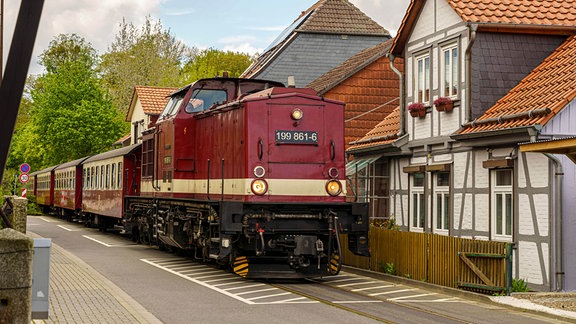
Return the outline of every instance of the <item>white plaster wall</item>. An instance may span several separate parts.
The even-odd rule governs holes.
[[[519,266],[517,275],[519,279],[523,279],[529,283],[533,284],[542,285],[546,283],[548,284],[549,272],[549,245],[545,243],[538,244],[534,242],[524,242],[522,241],[518,243],[518,249],[513,253],[518,253]],[[544,273],[542,273],[542,265],[538,260],[544,260]]]
[[[138,98],[135,104],[134,109],[134,110],[131,117],[131,126],[130,124],[131,131],[130,129],[131,135],[131,143],[134,143],[134,139],[140,136],[143,130],[143,128],[147,127],[148,123],[149,123],[149,119],[144,112],[143,108],[139,99]],[[140,120],[144,120],[144,125],[139,125],[138,128],[139,133],[138,134],[134,134],[134,128],[132,123],[133,123]]]
[[[490,224],[489,219],[490,215],[489,210],[490,212],[489,203],[489,194],[477,194],[475,197],[475,201],[477,208],[476,207],[475,224],[475,230],[478,232],[488,232]]]

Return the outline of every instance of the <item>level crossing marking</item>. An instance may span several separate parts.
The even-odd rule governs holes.
[[[353,289],[350,291],[355,292],[369,290],[378,289],[394,287],[394,285],[383,285],[379,286],[376,286],[363,288]]]
[[[436,293],[427,293],[423,294],[420,294],[408,296],[403,296],[387,299],[390,300],[394,301],[399,300],[403,300],[413,298],[423,297],[427,296],[436,295]]]
[[[375,296],[391,294],[410,291],[418,290],[416,289],[401,289],[397,290],[384,292],[376,293],[369,294],[369,296]]]
[[[239,277],[233,273],[222,274],[220,270],[212,269],[208,266],[193,264],[191,260],[179,258],[175,259],[140,259],[141,261],[192,282],[247,304],[252,305],[279,304],[292,303],[318,303],[320,302],[299,296],[293,293],[284,291],[280,289],[261,283],[256,283]],[[241,296],[243,295],[258,294],[266,291],[274,291],[278,292],[267,295],[253,295],[248,298]],[[244,280],[220,284],[210,284],[210,282],[219,282],[232,279],[240,279]],[[182,266],[187,262],[190,263],[190,267],[185,271]],[[234,287],[220,288],[219,287],[232,284],[239,285]],[[260,289],[255,287],[266,286],[271,288]],[[287,299],[275,300],[282,296],[286,296]],[[241,290],[241,292],[235,293],[231,290]],[[256,288],[255,290],[244,291],[242,290]],[[218,279],[212,279],[216,277],[223,277]],[[224,278],[227,274],[230,278]],[[198,269],[189,269],[193,267]]]
[[[336,286],[338,287],[347,287],[351,286],[360,285],[368,284],[377,283],[377,281],[368,281],[366,282],[353,283],[340,285]]]
[[[353,301],[333,301],[333,303],[338,304],[348,304],[365,303],[381,303],[384,301],[380,300],[355,300]]]

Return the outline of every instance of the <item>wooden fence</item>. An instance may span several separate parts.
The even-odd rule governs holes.
[[[511,243],[476,240],[445,236],[427,233],[415,233],[372,227],[369,234],[371,257],[358,257],[347,250],[347,241],[344,237],[341,241],[343,245],[343,264],[364,269],[392,274],[448,287],[469,289],[481,292],[501,292],[510,293],[511,285],[511,253],[512,249]]]

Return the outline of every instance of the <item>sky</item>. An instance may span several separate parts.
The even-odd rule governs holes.
[[[124,19],[138,27],[143,24],[147,16],[160,20],[164,28],[169,30],[172,35],[191,47],[237,51],[251,54],[260,53],[287,27],[304,11],[318,1],[315,0],[145,0],[45,0],[42,16],[31,63],[28,74],[42,74],[42,67],[38,65],[38,57],[59,34],[76,34],[82,37],[88,42],[101,54],[106,52],[118,31],[120,22]],[[353,4],[395,36],[410,0],[348,0]],[[20,4],[22,0],[3,0],[5,12],[4,26],[3,67],[6,62]]]

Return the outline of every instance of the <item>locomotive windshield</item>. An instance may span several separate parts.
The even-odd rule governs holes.
[[[193,91],[191,98],[186,106],[185,111],[189,113],[199,112],[208,109],[214,105],[221,104],[227,101],[227,94],[226,90],[218,89],[219,90],[209,89],[197,89]]]
[[[166,105],[161,115],[160,119],[164,119],[176,114],[184,98],[185,92],[181,92],[183,93],[179,93],[172,96]]]

